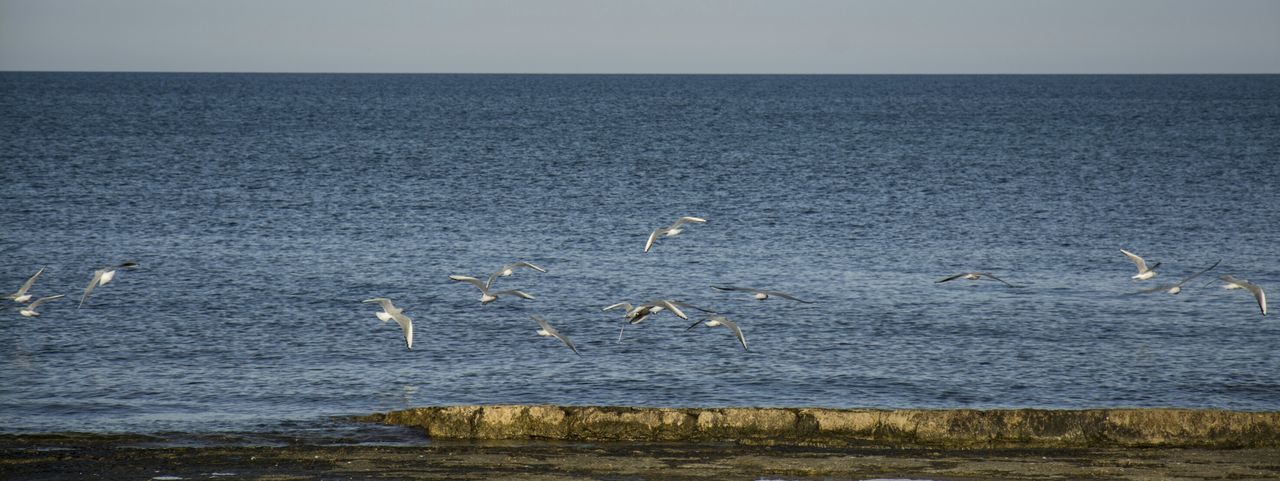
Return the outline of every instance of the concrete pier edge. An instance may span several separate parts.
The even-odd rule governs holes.
[[[933,447],[947,449],[1151,447],[1280,448],[1280,412],[1247,412],[1199,409],[1150,408],[1061,410],[1053,409],[835,409],[813,408],[669,408],[533,405],[480,405],[423,407],[357,417],[361,421],[422,428],[429,438],[464,440],[554,440],[588,442],[723,442],[755,445],[853,447]]]

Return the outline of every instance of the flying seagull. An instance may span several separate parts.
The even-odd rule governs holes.
[[[732,331],[739,341],[745,350],[747,350],[747,343],[739,326],[735,323],[723,316],[716,315],[704,320],[700,320],[689,327],[687,331],[701,324],[705,324],[710,327],[723,326]]]
[[[485,283],[486,288],[491,287],[493,281],[499,277],[505,277],[513,275],[514,269],[523,267],[543,273],[547,272],[545,269],[527,262],[515,262],[507,265],[490,275]]]
[[[1258,286],[1246,280],[1236,278],[1230,275],[1223,275],[1218,278],[1225,283],[1223,287],[1226,289],[1245,289],[1252,293],[1256,300],[1263,316],[1267,315],[1267,305],[1264,291]]]
[[[539,316],[530,316],[539,324],[540,328],[536,331],[538,335],[546,337],[553,337],[560,340],[576,354],[580,357],[582,356],[571,341],[565,336],[549,325],[549,323]]]
[[[1160,291],[1165,291],[1172,295],[1175,295],[1180,293],[1184,284],[1215,268],[1222,261],[1219,260],[1209,267],[1185,278],[1175,284],[1169,285],[1162,285],[1141,291],[1138,293],[1148,293]]]
[[[413,328],[412,319],[403,313],[402,309],[395,307],[390,299],[380,297],[378,298],[373,298],[362,301],[364,303],[377,303],[381,306],[383,310],[375,313],[376,317],[385,323],[386,322],[393,320],[401,327],[406,344],[407,350],[412,350],[413,336]]]
[[[620,308],[625,311],[625,319],[631,324],[638,324],[650,315],[660,312],[667,311],[681,319],[688,320],[688,316],[679,307],[695,309],[705,312],[714,313],[715,311],[698,307],[688,303],[676,300],[656,300],[635,306],[625,302],[617,303],[606,307],[601,310],[607,311]],[[619,334],[619,342],[620,340],[627,324],[623,324]]]
[[[487,304],[493,302],[502,296],[508,295],[512,295],[527,299],[535,299],[532,295],[519,290],[507,290],[494,292],[490,292],[486,282],[474,277],[457,275],[450,275],[449,279],[455,281],[470,283],[479,289],[482,294],[480,300],[482,304]]]
[[[37,317],[41,314],[36,311],[36,308],[42,303],[64,297],[64,295],[60,294],[55,296],[42,297],[19,309],[19,314],[25,317]]]
[[[644,248],[644,252],[648,253],[656,241],[661,238],[676,236],[685,230],[681,226],[686,223],[707,223],[705,219],[694,217],[686,216],[678,218],[671,226],[657,228],[651,233],[647,240]]]
[[[1016,287],[1007,282],[991,274],[982,272],[968,272],[954,275],[937,281],[934,283],[941,283],[946,282],[960,278],[963,278],[969,280],[978,280],[984,277],[1001,282],[1010,287]]]
[[[1130,278],[1134,280],[1146,280],[1157,276],[1156,268],[1160,266],[1159,261],[1153,265],[1148,267],[1144,259],[1137,255],[1123,249],[1119,251],[1130,259],[1136,266],[1138,273]]]
[[[86,300],[96,287],[105,285],[113,279],[118,269],[132,269],[139,265],[135,262],[129,261],[117,265],[105,267],[95,270],[94,275],[84,292],[77,308],[82,307]]]
[[[764,290],[745,287],[725,286],[718,286],[712,285],[711,288],[723,291],[743,291],[753,293],[753,297],[758,300],[764,300],[773,297],[783,298],[803,303],[813,303],[809,301],[802,300],[788,294],[781,292],[768,290]]]
[[[33,297],[28,292],[45,268],[43,267],[25,281],[16,293],[5,296],[6,299],[10,299],[19,303],[25,303]]]

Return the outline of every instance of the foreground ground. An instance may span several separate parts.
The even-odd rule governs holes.
[[[102,479],[166,480],[185,479],[317,480],[360,479],[453,480],[486,479],[576,480],[689,479],[852,479],[895,478],[941,480],[1214,480],[1280,480],[1280,449],[1055,449],[957,450],[844,448],[762,447],[709,444],[600,443],[582,444],[539,442],[433,444],[418,446],[320,446],[310,445],[258,446],[148,447],[147,439],[97,436],[0,436],[0,479],[27,480]]]

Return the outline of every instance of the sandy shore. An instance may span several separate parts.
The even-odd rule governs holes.
[[[829,448],[672,443],[605,443],[579,444],[548,442],[435,443],[423,446],[328,446],[296,445],[269,447],[146,447],[147,438],[83,435],[43,436],[0,436],[0,478],[8,480],[123,479],[219,479],[284,480],[375,479],[442,480],[497,479],[563,480],[614,479],[857,479],[890,478],[946,480],[1133,480],[1280,479],[1280,449],[1211,449],[1157,448],[945,450],[933,449]]]

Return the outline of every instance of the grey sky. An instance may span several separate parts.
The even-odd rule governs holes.
[[[273,72],[762,73],[1280,73],[1280,1],[1274,0],[785,0],[540,0],[371,0],[0,0],[0,70],[238,71]]]

